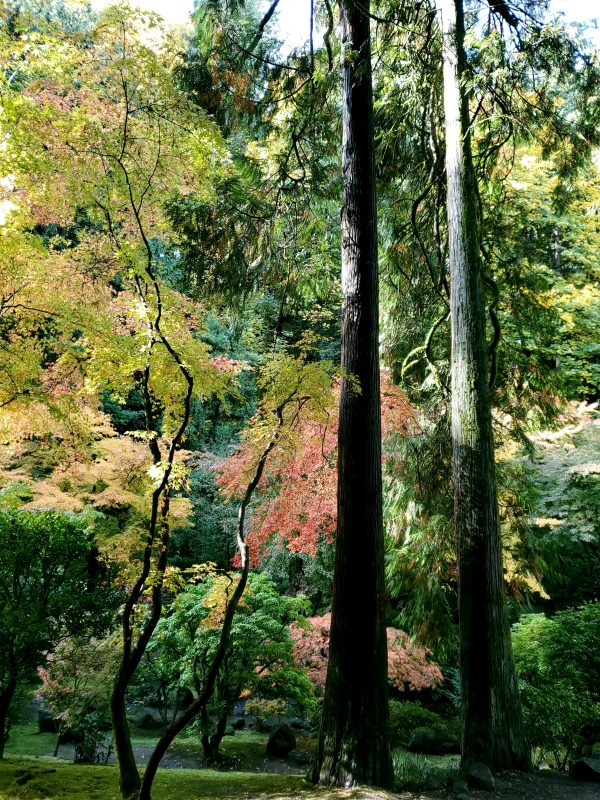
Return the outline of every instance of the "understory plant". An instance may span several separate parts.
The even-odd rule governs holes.
[[[545,763],[561,771],[565,771],[572,753],[579,743],[578,737],[583,724],[600,719],[600,693],[598,689],[597,678],[600,667],[598,644],[600,640],[600,603],[592,603],[577,609],[567,609],[550,618],[542,614],[525,615],[513,628],[513,645],[528,738],[533,749],[533,760],[538,765]]]
[[[444,764],[438,764],[421,755],[398,750],[392,754],[395,788],[399,791],[418,791],[426,789],[440,788],[449,789],[458,774],[458,760],[449,761]]]

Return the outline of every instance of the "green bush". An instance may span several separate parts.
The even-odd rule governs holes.
[[[399,791],[405,790],[416,791],[432,788],[440,788],[449,789],[458,773],[458,761],[438,764],[424,756],[402,751],[397,751],[392,754],[395,787]]]
[[[521,694],[525,725],[533,751],[534,764],[547,763],[560,770],[565,770],[570,756],[578,743],[578,732],[584,723],[600,718],[600,698],[597,676],[600,671],[600,603],[593,603],[578,609],[568,609],[549,618],[541,614],[524,616],[513,628],[513,647]]]
[[[415,728],[424,727],[432,729],[449,738],[454,739],[458,738],[459,732],[459,719],[446,719],[424,707],[418,702],[391,700],[389,706],[390,722],[389,726],[391,743],[392,747],[402,746],[407,747],[411,733]]]
[[[106,764],[113,750],[113,743],[112,736],[107,736],[107,726],[110,730],[109,719],[101,714],[92,712],[80,720],[77,725],[72,728],[71,732],[75,738],[75,763],[87,763]]]
[[[245,713],[249,714],[255,717],[257,728],[262,731],[265,726],[265,722],[268,717],[285,715],[287,711],[288,705],[285,700],[279,699],[251,698],[245,704]]]
[[[303,670],[295,664],[289,624],[304,618],[307,608],[306,599],[281,596],[265,573],[250,573],[244,595],[233,619],[230,638],[215,690],[205,715],[201,715],[198,724],[205,753],[211,760],[218,757],[218,748],[226,729],[227,718],[244,690],[256,697],[277,703],[293,700],[300,712],[311,716],[317,704],[312,685]],[[137,689],[154,694],[158,686],[166,687],[164,701],[167,706],[173,706],[177,691],[188,689],[193,695],[202,683],[219,643],[223,616],[237,575],[212,570],[196,584],[191,584],[178,594],[160,621],[147,649],[147,656],[135,675],[141,681]],[[141,691],[137,697],[144,702]]]
[[[18,509],[24,504],[33,500],[33,492],[30,485],[21,481],[10,481],[0,489],[0,508],[9,511],[14,511]]]

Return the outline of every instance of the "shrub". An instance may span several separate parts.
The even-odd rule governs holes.
[[[600,695],[598,691],[597,676],[600,666],[600,656],[597,644],[600,639],[600,603],[593,603],[578,609],[569,609],[549,618],[541,614],[524,616],[513,628],[513,647],[521,694],[526,730],[533,749],[534,763],[540,764],[545,762],[560,770],[565,770],[570,756],[578,742],[578,731],[585,722],[600,718]]]
[[[9,711],[13,705],[15,692],[29,681],[46,654],[67,635],[77,635],[102,631],[110,623],[112,617],[111,594],[100,580],[92,581],[90,573],[90,561],[93,554],[93,543],[84,522],[73,515],[44,511],[0,512],[0,642],[0,756],[7,740],[11,722]]]
[[[426,727],[452,739],[457,738],[459,733],[459,719],[445,719],[434,712],[424,707],[418,702],[392,700],[389,704],[390,726],[390,738],[392,747],[398,746],[407,747],[411,732],[418,727]]]
[[[205,715],[201,715],[199,723],[202,743],[208,760],[218,759],[218,748],[226,729],[227,717],[244,691],[261,698],[294,700],[302,711],[310,715],[316,703],[311,682],[294,661],[289,624],[302,618],[306,610],[306,600],[280,595],[271,580],[264,573],[251,573],[246,590],[233,619],[230,639],[215,691]],[[146,668],[142,675],[146,691],[159,683],[165,686],[173,700],[178,690],[187,689],[194,695],[202,681],[219,642],[224,613],[238,575],[209,570],[199,583],[189,585],[179,593],[159,623],[147,651],[152,671]]]
[[[44,667],[38,667],[38,675],[42,684],[36,695],[58,723],[59,737],[67,734],[75,744],[75,761],[91,763],[105,763],[112,750],[112,739],[105,734],[111,728],[109,707],[112,684],[118,656],[119,638],[114,636],[100,640],[82,637],[67,638],[48,656]]]
[[[18,509],[24,504],[33,500],[33,492],[31,486],[25,482],[17,481],[10,481],[0,489],[0,506],[3,510],[14,511]]]
[[[424,756],[402,751],[397,751],[392,754],[395,786],[398,791],[405,790],[418,791],[429,788],[450,788],[458,773],[458,762],[449,762],[443,765],[435,764]]]
[[[78,724],[70,730],[75,742],[75,755],[74,759],[76,763],[107,763],[113,749],[113,743],[112,736],[107,736],[106,730],[109,723],[108,718],[97,712],[93,712],[79,720]]]
[[[252,698],[247,701],[245,705],[245,712],[255,717],[256,722],[258,729],[264,729],[266,718],[274,716],[280,716],[286,713],[287,709],[287,704],[284,700],[276,699]]]
[[[402,691],[409,689],[417,691],[438,686],[444,681],[438,664],[430,659],[430,651],[426,648],[414,643],[405,632],[389,627],[387,631],[388,657],[388,679],[397,690]],[[310,617],[307,623],[291,625],[291,631],[294,642],[294,655],[297,663],[303,668],[311,681],[319,690],[324,690],[327,672],[331,618],[331,612],[320,616]]]

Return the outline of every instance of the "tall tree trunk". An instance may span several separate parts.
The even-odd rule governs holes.
[[[358,377],[360,390],[348,378],[342,379],[338,447],[338,515],[329,659],[319,743],[312,779],[320,784],[349,787],[360,783],[383,786],[391,785],[392,771],[388,735],[387,662],[381,485],[381,434],[378,341],[378,292],[377,239],[369,1],[344,0],[341,4],[343,75],[343,152],[342,265],[343,316],[342,325],[342,365],[346,374]]]
[[[460,659],[462,689],[462,753],[463,767],[474,761],[485,762],[491,769],[530,768],[530,753],[524,732],[511,644],[505,592],[498,518],[486,332],[486,308],[483,267],[480,255],[476,178],[474,173],[469,128],[468,98],[461,82],[465,69],[463,0],[439,0],[442,21],[444,69],[444,97],[446,136],[447,207],[451,290],[452,366],[452,434],[455,487],[455,518],[459,579]]]

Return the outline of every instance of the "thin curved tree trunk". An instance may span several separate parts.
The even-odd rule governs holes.
[[[139,793],[139,800],[151,800],[152,786],[161,761],[174,740],[196,716],[204,711],[211,697],[229,645],[233,620],[247,583],[250,565],[247,545],[245,539],[245,520],[247,507],[261,478],[269,455],[278,442],[284,424],[283,415],[284,406],[294,397],[295,391],[275,411],[278,423],[269,442],[259,457],[254,475],[248,484],[238,512],[237,541],[241,564],[240,577],[226,608],[218,646],[203,683],[199,696],[177,717],[160,738],[152,752],[145,770]]]
[[[129,192],[129,201],[146,254],[145,265],[145,277],[135,276],[134,283],[139,303],[145,312],[148,335],[147,356],[142,382],[149,450],[155,466],[161,467],[162,475],[152,494],[150,517],[142,554],[142,568],[125,601],[122,618],[122,651],[111,693],[110,707],[121,794],[124,800],[137,797],[141,786],[141,780],[134,755],[126,712],[126,696],[128,687],[162,614],[163,584],[168,562],[168,552],[170,536],[169,512],[170,508],[170,482],[177,451],[184,437],[190,417],[194,383],[192,374],[162,328],[163,306],[162,295],[153,264],[153,252],[140,216],[141,205],[136,203],[128,171],[121,157],[116,160]],[[182,417],[163,456],[160,449],[151,393],[151,357],[155,345],[164,347],[177,368],[183,383]],[[149,615],[136,637],[135,613],[150,581],[153,570]],[[109,230],[116,246],[120,245],[108,208],[102,206]],[[129,102],[126,97],[125,121],[130,113]],[[149,304],[148,295],[150,291],[154,304],[153,309]]]
[[[462,694],[462,767],[477,760],[493,769],[530,769],[530,753],[524,732],[510,637],[499,532],[486,332],[486,306],[483,268],[480,253],[476,179],[473,168],[469,124],[468,100],[462,81],[465,69],[463,0],[439,0],[443,37],[447,194],[451,296],[452,358],[452,434],[455,489],[455,519],[459,580],[460,660]]]
[[[382,508],[380,398],[378,342],[378,286],[377,237],[369,1],[345,0],[341,5],[343,76],[343,165],[342,240],[342,366],[346,375],[358,378],[360,389],[347,377],[342,380],[338,448],[338,514],[329,658],[318,751],[311,777],[320,784],[349,787],[360,783],[387,787],[393,781],[388,735],[387,659]]]

